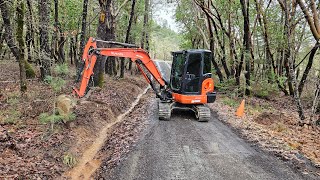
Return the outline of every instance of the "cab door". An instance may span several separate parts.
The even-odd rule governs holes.
[[[184,79],[184,87],[183,89],[185,94],[200,94],[201,85],[200,84],[202,73],[202,53],[189,53],[187,59],[186,69]]]
[[[172,90],[177,93],[181,93],[182,81],[183,81],[184,69],[186,58],[184,53],[173,53],[173,59],[171,73],[170,81],[170,85]]]

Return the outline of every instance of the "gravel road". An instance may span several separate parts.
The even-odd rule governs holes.
[[[252,147],[240,138],[225,125],[218,120],[215,115],[209,123],[200,123],[196,121],[192,113],[184,112],[176,112],[170,121],[158,121],[156,115],[151,119],[150,128],[135,148],[129,153],[128,158],[119,165],[109,179],[191,179],[249,179],[307,179],[284,162],[270,155],[256,149]]]
[[[310,179],[309,177],[292,168],[289,163],[278,159],[272,155],[253,147],[242,139],[227,126],[219,121],[216,114],[212,111],[212,118],[209,122],[203,123],[197,122],[194,116],[191,112],[181,111],[175,111],[170,121],[159,121],[157,115],[157,109],[156,102],[152,101],[154,109],[150,109],[151,113],[149,126],[141,139],[128,155],[113,171],[107,179],[119,179],[123,180],[140,179],[156,180],[165,179],[182,179],[199,180],[206,179],[210,180],[223,179],[276,179],[274,180],[283,179]],[[160,66],[165,68],[165,65]]]

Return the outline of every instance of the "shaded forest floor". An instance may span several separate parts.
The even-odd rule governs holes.
[[[90,146],[97,136],[99,131],[107,124],[115,121],[117,116],[126,110],[147,85],[143,79],[139,76],[133,77],[128,75],[123,79],[114,79],[106,76],[105,81],[105,87],[101,89],[96,89],[94,93],[87,99],[83,100],[78,100],[77,104],[73,110],[76,116],[76,120],[66,123],[53,124],[53,129],[50,124],[41,124],[39,121],[39,114],[47,112],[52,112],[54,101],[54,93],[49,86],[38,80],[38,78],[28,81],[28,91],[26,95],[22,97],[19,91],[19,71],[18,64],[12,61],[0,61],[1,70],[0,71],[0,159],[0,178],[47,179],[55,179],[75,165],[85,149]],[[74,77],[66,77],[67,84],[59,94],[71,94]]]
[[[250,142],[254,143],[263,149],[274,154],[285,161],[291,161],[299,169],[304,173],[311,173],[320,176],[320,127],[307,125],[303,126],[298,125],[299,116],[295,110],[295,105],[293,101],[290,97],[281,97],[277,96],[267,100],[251,97],[246,98],[245,115],[242,119],[235,116],[235,112],[239,105],[242,99],[237,99],[231,98],[226,95],[219,95],[216,103],[209,105],[219,115],[219,119],[232,127],[241,135]]]

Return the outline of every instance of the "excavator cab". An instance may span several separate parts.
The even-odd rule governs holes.
[[[191,110],[194,111],[198,121],[208,121],[211,115],[210,110],[205,104],[214,102],[216,98],[216,94],[214,91],[214,83],[212,78],[211,67],[211,57],[212,59],[211,51],[207,50],[198,49],[196,50],[188,50],[172,52],[172,56],[173,58],[171,71],[169,87],[171,91],[172,103],[163,102],[159,102],[159,118],[165,120],[169,120],[171,116],[171,112],[175,109]]]
[[[181,94],[190,95],[201,95],[201,88],[203,81],[212,77],[211,70],[211,52],[207,50],[186,50],[184,51],[180,51],[172,52],[173,59],[171,73],[171,77],[170,86],[173,92]]]

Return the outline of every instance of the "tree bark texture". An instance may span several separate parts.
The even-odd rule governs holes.
[[[5,29],[4,37],[5,37],[6,42],[10,49],[12,53],[15,57],[17,61],[20,59],[20,53],[18,48],[15,42],[13,34],[13,30],[11,22],[9,16],[10,18],[10,15],[8,7],[8,1],[4,0],[0,0],[1,7],[0,5],[2,17]]]
[[[20,89],[22,93],[26,92],[27,90],[26,73],[25,64],[24,53],[25,45],[23,37],[24,18],[25,8],[24,1],[22,0],[20,0],[18,3],[16,10],[17,14],[17,39],[19,46],[19,54],[20,52],[18,63],[19,61],[20,77]]]
[[[42,80],[44,80],[46,76],[50,76],[51,74],[51,60],[50,56],[49,39],[49,35],[48,30],[50,19],[50,14],[49,5],[50,1],[48,0],[39,0],[39,22],[40,42],[40,61],[41,65],[40,70]]]
[[[251,44],[251,40],[249,18],[249,0],[240,0],[240,1],[242,8],[242,12],[244,20],[244,31],[243,44],[245,48],[243,57],[245,58],[246,70],[245,76],[246,80],[246,88],[245,93],[246,95],[250,95],[250,79],[251,69],[250,65],[251,61],[250,58]],[[237,68],[240,69],[241,67]]]
[[[285,31],[287,44],[286,53],[285,53],[287,57],[289,66],[289,79],[292,83],[293,88],[293,96],[296,103],[297,109],[299,116],[302,124],[305,119],[304,111],[302,105],[299,95],[296,77],[295,75],[294,62],[293,57],[292,59],[291,53],[292,43],[293,39],[290,27],[290,15],[289,11],[288,2],[286,1],[284,2],[285,16]]]
[[[143,26],[142,35],[141,44],[141,48],[145,49],[145,50],[149,51],[149,12],[150,0],[145,0],[145,6]]]
[[[130,34],[131,32],[132,22],[133,24],[134,13],[136,0],[132,0],[132,3],[130,16],[128,25],[126,33],[125,43],[129,43]],[[120,78],[123,78],[124,77],[125,65],[125,58],[121,58],[120,74]]]
[[[320,43],[318,42],[317,42],[314,47],[313,47],[309,56],[309,60],[308,62],[305,70],[300,81],[298,88],[299,95],[301,96],[301,95],[303,91],[304,85],[310,71],[313,64],[314,57],[317,51],[320,46]]]
[[[26,41],[28,56],[28,62],[32,62],[33,61],[31,49],[33,48],[31,47],[35,48],[34,35],[33,16],[32,7],[32,2],[31,0],[27,0],[28,14],[27,13],[28,19],[26,22],[27,26],[27,31],[25,41]]]
[[[214,36],[211,24],[210,18],[207,16],[208,27],[210,38],[210,50],[212,53],[212,58],[211,60],[213,64],[217,74],[219,78],[220,82],[223,82],[224,80],[223,76],[219,67],[216,61],[215,62],[214,53]]]
[[[84,0],[83,3],[82,21],[81,28],[80,46],[79,55],[79,60],[74,59],[76,60],[74,61],[77,61],[81,62],[84,48],[85,47],[86,27],[87,18],[88,4],[88,0]],[[76,65],[78,65],[78,62],[75,62]]]

